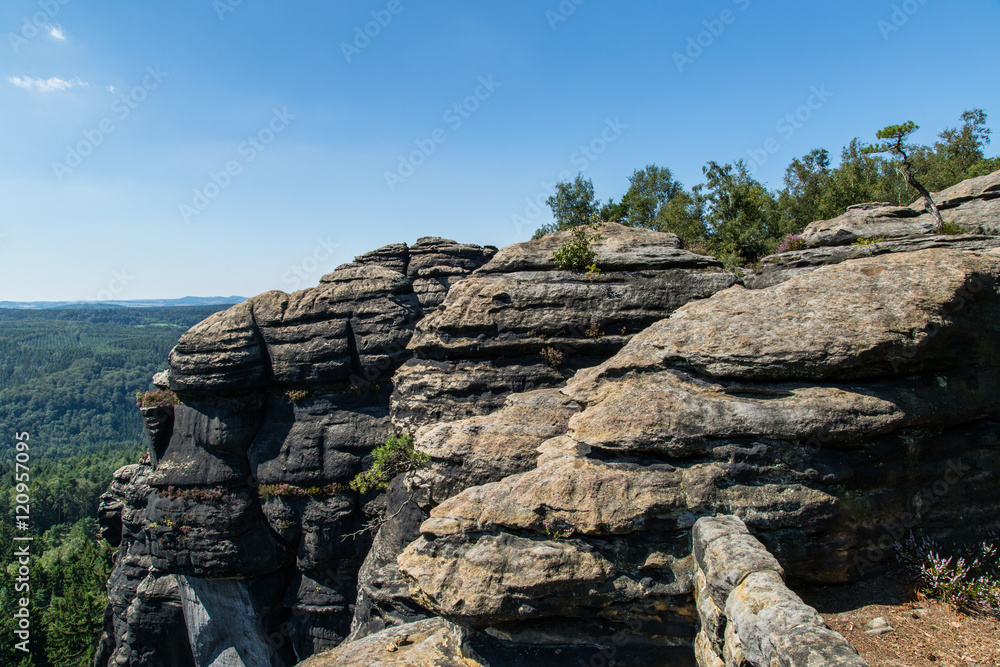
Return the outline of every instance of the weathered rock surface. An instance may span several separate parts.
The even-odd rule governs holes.
[[[190,646],[185,642],[177,642],[176,637],[185,635],[186,629],[177,582],[173,575],[152,571],[148,538],[144,531],[144,516],[147,499],[152,491],[147,482],[151,469],[148,463],[125,466],[115,472],[110,490],[100,499],[102,534],[118,548],[115,558],[115,566],[107,585],[109,601],[104,628],[95,659],[95,665],[118,665],[124,667],[194,667],[195,663]]]
[[[976,254],[930,250],[921,252],[864,259],[828,267],[765,291],[747,291],[736,286],[712,299],[693,304],[647,330],[642,337],[595,373],[597,378],[651,365],[690,369],[709,377],[755,380],[849,378],[875,378],[947,368],[972,357],[993,364],[996,360],[992,338],[1000,326],[996,318],[996,261]]]
[[[300,293],[265,293],[199,324],[181,339],[158,383],[177,391],[181,405],[144,414],[152,464],[124,468],[101,503],[102,533],[120,545],[97,665],[210,664],[216,655],[283,665],[343,645],[333,656],[363,664],[550,664],[688,665],[768,661],[792,665],[820,657],[851,665],[849,654],[823,654],[831,636],[780,582],[833,583],[860,579],[882,568],[897,537],[915,526],[939,539],[975,537],[1000,528],[1000,356],[1000,244],[988,235],[937,236],[920,232],[921,210],[871,208],[851,210],[842,223],[814,225],[813,249],[772,258],[742,285],[715,260],[681,250],[675,236],[605,224],[594,244],[599,274],[558,270],[551,258],[566,233],[498,250],[430,237],[369,252]],[[346,484],[372,462],[371,450],[400,429],[410,431],[430,464],[394,480],[389,493],[358,496]],[[948,220],[989,232],[1000,190],[994,174],[938,194]],[[746,530],[691,531],[700,517],[738,515],[774,556],[759,552]],[[388,651],[373,632],[400,638],[415,621],[420,631]],[[851,235],[888,239],[861,251],[849,246]],[[550,367],[541,354],[548,347],[564,356]]]
[[[345,485],[370,463],[370,452],[393,432],[388,416],[389,377],[411,354],[406,348],[416,322],[450,287],[487,262],[496,250],[425,237],[411,247],[399,243],[373,252],[323,277],[317,287],[290,294],[270,291],[208,318],[185,334],[170,355],[170,372],[158,374],[155,382],[177,391],[182,405],[144,410],[152,467],[144,466],[140,482],[122,481],[104,500],[101,513],[107,538],[122,545],[112,580],[107,634],[97,664],[146,664],[162,636],[147,629],[149,622],[158,622],[175,636],[185,625],[180,613],[182,593],[201,602],[188,604],[186,657],[171,664],[208,664],[222,654],[245,660],[276,627],[283,646],[263,659],[278,665],[339,644],[349,634],[358,572],[371,540],[362,529],[368,509]],[[210,591],[236,585],[234,596],[270,619],[265,624],[240,627],[216,618],[227,607]],[[136,634],[139,627],[155,642],[149,646]],[[130,480],[137,473],[131,468],[119,472]],[[123,501],[122,492],[137,496]],[[179,590],[176,576],[185,577]]]
[[[781,566],[757,539],[751,536],[744,523],[732,515],[699,519],[692,530],[696,576],[695,594],[701,628],[695,644],[699,664],[730,665],[736,664],[751,667],[767,667],[774,665],[821,667],[867,667],[856,651],[841,635],[827,628],[819,614],[785,586]],[[738,654],[739,661],[732,660]]]
[[[428,237],[409,248],[404,244],[394,244],[362,256],[322,278],[319,285],[290,295],[279,291],[267,292],[204,320],[184,335],[171,353],[169,384],[174,391],[201,394],[243,393],[270,385],[299,388],[336,385],[359,378],[369,382],[392,371],[411,355],[405,350],[423,306],[433,309],[448,287],[488,261],[496,248],[461,244],[444,239]],[[415,289],[414,279],[430,281]]]
[[[511,396],[503,409],[493,414],[422,428],[416,435],[416,449],[432,457],[430,465],[406,480],[398,480],[387,500],[387,516],[392,516],[379,530],[359,575],[359,596],[352,627],[352,637],[361,637],[389,626],[410,622],[428,615],[427,610],[410,597],[408,588],[399,571],[397,557],[404,547],[419,537],[419,526],[428,516],[430,508],[469,487],[499,480],[507,476],[532,469],[539,455],[538,445],[566,430],[569,418],[580,407],[553,388]]]
[[[818,247],[768,256],[762,259],[760,268],[744,276],[743,283],[749,289],[762,289],[779,284],[793,277],[806,274],[821,266],[840,263],[844,261],[895,253],[905,253],[934,248],[986,252],[1000,247],[1000,237],[976,235],[942,235],[926,234],[918,236],[909,236],[885,240],[863,246],[843,245]]]
[[[437,421],[487,414],[501,407],[508,394],[560,385],[571,370],[591,366],[614,354],[636,332],[688,302],[708,296],[735,283],[736,277],[723,270],[717,260],[680,250],[677,236],[605,223],[597,232],[601,238],[592,244],[600,274],[558,270],[551,256],[570,236],[566,231],[502,249],[492,260],[450,291],[447,301],[421,321],[409,346],[415,357],[396,373],[392,412],[395,425],[412,430]],[[562,369],[552,369],[540,355],[548,347],[562,354]]]

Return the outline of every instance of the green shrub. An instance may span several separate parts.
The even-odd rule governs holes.
[[[585,270],[593,276],[600,272],[595,262],[597,254],[590,245],[602,238],[598,233],[589,234],[590,225],[580,225],[573,228],[569,237],[553,254],[553,259],[559,269],[566,270]]]
[[[886,240],[882,237],[873,237],[869,238],[858,238],[852,245],[852,247],[867,247],[875,245]]]
[[[384,445],[377,446],[373,452],[373,463],[369,469],[357,475],[350,483],[350,488],[360,493],[366,493],[374,489],[388,490],[391,481],[398,475],[414,471],[424,467],[430,460],[430,455],[415,451],[413,437],[407,433],[402,434],[390,436]]]
[[[937,234],[948,235],[960,235],[969,233],[964,228],[953,222],[945,221],[937,230]]]

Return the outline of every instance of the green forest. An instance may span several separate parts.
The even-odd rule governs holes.
[[[827,149],[816,149],[792,161],[785,170],[783,187],[775,192],[753,177],[752,165],[743,160],[722,164],[710,160],[702,169],[706,181],[688,190],[674,178],[669,168],[652,164],[635,171],[629,179],[630,186],[619,201],[602,202],[595,198],[593,182],[580,174],[572,181],[559,183],[547,202],[556,221],[537,230],[534,237],[598,221],[610,221],[677,234],[689,250],[718,257],[728,268],[751,267],[762,257],[773,253],[788,236],[800,233],[810,222],[838,217],[851,205],[868,202],[884,202],[907,206],[921,196],[907,181],[898,156],[880,154],[879,147],[857,137],[841,150],[837,167]],[[984,110],[974,109],[962,114],[959,127],[944,130],[933,145],[904,145],[917,181],[934,193],[971,177],[985,175],[1000,169],[1000,157],[986,158],[991,133]],[[882,138],[872,127],[871,139]]]
[[[148,389],[151,376],[166,367],[167,354],[184,331],[226,305],[193,307],[87,310],[0,310],[0,514],[0,539],[5,546],[4,568],[0,573],[0,664],[21,667],[91,666],[107,602],[105,587],[115,550],[100,538],[96,514],[98,499],[108,488],[114,469],[136,462],[146,447],[135,392]],[[16,592],[18,562],[13,556],[16,536],[30,536],[31,654],[15,650],[14,613],[22,593]],[[30,506],[31,530],[15,531],[14,520],[17,489],[15,477],[15,433],[29,432]]]
[[[31,435],[31,458],[59,457],[132,447],[142,439],[142,424],[135,406],[135,391],[148,389],[151,376],[166,367],[167,355],[182,333],[201,320],[226,306],[202,306],[198,307],[85,310],[20,310],[0,309],[0,432],[6,435],[0,442],[0,462],[10,462],[14,440],[5,434],[27,431]]]

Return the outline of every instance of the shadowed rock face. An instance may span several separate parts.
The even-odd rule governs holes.
[[[152,468],[145,463],[126,466],[115,472],[110,490],[101,497],[99,513],[103,536],[117,546],[114,569],[108,582],[109,603],[105,616],[105,625],[98,648],[95,665],[150,665],[154,667],[194,667],[195,663],[190,646],[184,641],[176,641],[187,634],[177,581],[174,575],[151,570],[150,541],[144,530],[146,502],[152,490],[147,481]]]
[[[103,534],[122,546],[108,587],[112,603],[97,665],[209,664],[216,655],[242,656],[264,645],[266,664],[286,664],[341,642],[350,629],[358,570],[371,542],[361,529],[367,518],[362,500],[345,485],[370,462],[370,451],[393,433],[388,417],[389,377],[411,354],[405,349],[423,309],[491,257],[496,250],[429,237],[412,246],[387,246],[325,276],[317,287],[290,294],[270,291],[211,317],[188,331],[170,354],[170,373],[156,378],[179,394],[182,405],[144,411],[152,465],[124,468],[102,504]],[[267,616],[244,626],[218,616]],[[226,596],[246,602],[238,614],[226,606]],[[443,281],[417,294],[416,282]],[[168,641],[183,649],[180,657],[162,648]]]

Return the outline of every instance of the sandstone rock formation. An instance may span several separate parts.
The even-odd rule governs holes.
[[[704,298],[735,283],[735,275],[722,270],[717,260],[680,250],[677,236],[606,223],[597,230],[600,238],[593,244],[599,275],[558,270],[552,255],[570,236],[566,231],[502,249],[492,260],[452,290],[442,306],[419,323],[410,347],[415,355],[393,377],[392,418],[397,428],[416,431],[417,448],[433,457],[430,470],[419,477],[409,491],[398,487],[388,498],[387,514],[393,518],[379,531],[362,571],[352,637],[359,637],[390,624],[410,622],[428,614],[408,594],[395,560],[402,546],[418,538],[417,528],[429,509],[462,490],[533,468],[540,443],[564,432],[570,415],[580,406],[556,392],[537,388],[559,386],[576,369],[592,366],[614,354],[637,331],[691,301]],[[565,366],[552,369],[539,354],[547,346],[563,353]],[[511,400],[512,392],[526,392]]]
[[[692,556],[692,529],[700,517],[737,515],[778,561],[758,554],[754,597],[781,593],[781,568],[792,586],[861,580],[886,566],[893,542],[913,527],[940,539],[972,537],[1000,528],[1000,352],[1000,237],[994,237],[1000,172],[939,193],[946,218],[984,235],[937,236],[925,232],[918,209],[861,208],[810,229],[811,249],[770,258],[741,284],[714,259],[683,251],[675,236],[605,223],[594,246],[599,274],[558,270],[551,258],[565,232],[499,250],[429,237],[372,251],[294,295],[271,291],[209,318],[184,335],[171,355],[167,383],[182,400],[176,407],[144,410],[150,463],[121,469],[101,508],[104,535],[121,544],[109,588],[111,603],[97,665],[212,664],[215,655],[247,665],[289,665],[327,650],[310,664],[574,665],[602,660],[621,665],[694,665],[696,645],[726,659],[727,634],[707,633],[697,600],[719,597],[717,582],[729,580]],[[398,431],[410,431],[430,464],[393,480],[391,491],[360,496],[346,484],[371,462],[371,450]],[[732,591],[715,604],[741,642],[761,623],[728,604]],[[889,239],[861,252],[851,241],[876,234]],[[562,364],[542,359],[546,347],[562,353]],[[812,625],[800,645],[823,639]]]
[[[110,490],[102,496],[99,511],[103,537],[118,548],[115,558],[116,565],[108,584],[109,604],[105,617],[105,626],[95,660],[96,665],[148,665],[152,667],[196,667],[189,644],[175,639],[187,635],[178,586],[174,574],[151,572],[150,541],[144,530],[146,503],[151,490],[147,482],[152,467],[145,463],[126,466],[115,472]]]
[[[368,453],[390,435],[388,378],[410,354],[406,348],[416,322],[441,294],[441,286],[456,283],[488,260],[496,250],[433,238],[381,249],[324,276],[317,287],[290,294],[271,291],[212,316],[186,333],[170,355],[170,372],[155,379],[181,395],[181,406],[143,409],[152,466],[122,469],[101,513],[107,536],[122,543],[109,587],[111,603],[107,634],[98,657],[97,665],[147,665],[163,631],[175,637],[192,633],[183,658],[161,651],[166,664],[205,664],[206,656],[263,654],[264,664],[285,664],[341,642],[350,628],[358,569],[371,541],[361,529],[367,520],[365,500],[345,487],[367,464]],[[238,624],[240,616],[258,619],[246,627]]]

